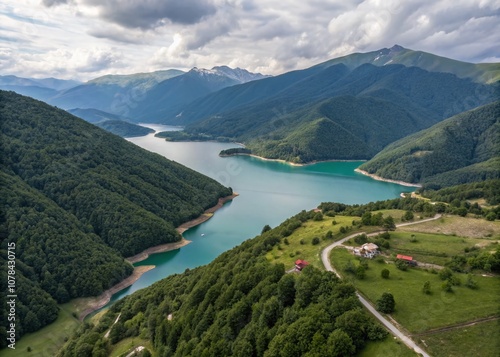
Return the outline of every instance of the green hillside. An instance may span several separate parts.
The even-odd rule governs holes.
[[[198,216],[206,209],[216,204],[219,198],[230,194],[231,190],[204,176],[155,154],[150,153],[61,110],[11,92],[0,91],[0,113],[1,133],[0,142],[2,183],[0,232],[7,239],[2,239],[2,259],[5,259],[8,242],[16,243],[19,272],[26,278],[26,286],[18,285],[19,291],[26,291],[27,309],[20,310],[20,315],[30,327],[18,330],[20,334],[40,327],[54,319],[53,308],[55,301],[62,302],[74,297],[96,295],[130,274],[133,268],[122,259],[155,245],[176,241],[181,239],[174,227]]]
[[[500,101],[459,114],[432,127],[405,138],[390,145],[368,162],[362,165],[360,169],[386,178],[400,180],[415,183],[421,183],[430,188],[437,188],[496,178],[500,178]]]
[[[416,198],[407,197],[359,205],[346,205],[341,203],[323,202],[318,207],[323,212],[303,211],[273,229],[265,227],[262,234],[224,253],[207,265],[168,277],[117,302],[97,321],[81,326],[61,351],[59,356],[105,356],[129,353],[138,347],[144,346],[152,356],[263,356],[267,357],[338,356],[370,355],[365,347],[371,341],[378,340],[382,343],[394,342],[392,337],[362,309],[352,285],[365,282],[364,276],[373,275],[373,271],[379,273],[371,281],[380,289],[391,281],[400,287],[387,290],[396,294],[405,284],[415,286],[411,277],[394,278],[398,274],[394,264],[385,265],[382,258],[372,260],[356,259],[346,250],[339,249],[351,258],[350,263],[334,265],[348,278],[341,282],[334,273],[318,270],[322,266],[318,253],[326,246],[334,241],[358,231],[379,230],[381,226],[394,227],[395,219],[390,214],[402,215],[406,212],[432,217],[439,212],[453,213],[457,208],[453,205],[435,204]],[[484,249],[468,249],[473,240],[455,236],[453,248],[446,250],[451,255],[438,255],[447,262],[463,262],[453,255],[462,258],[465,245],[468,260],[462,265],[471,264],[475,272],[484,273],[484,268],[496,273],[500,271],[500,251],[494,244],[494,238],[488,238],[492,244]],[[488,294],[488,307],[475,310],[485,314],[494,306],[497,290],[490,279],[489,289],[469,290],[468,302],[473,301],[484,293]],[[371,238],[386,251],[401,242],[390,232]],[[297,259],[306,259],[310,264],[300,272],[287,272]],[[391,278],[384,281],[379,272],[384,266],[391,267]],[[460,310],[464,293],[458,292],[453,309]],[[378,356],[402,355],[388,350],[388,345]],[[362,265],[362,276],[347,273]],[[500,209],[489,211],[494,219],[500,217]],[[444,240],[451,237],[440,236],[439,247],[448,246]],[[447,323],[437,314],[433,322]],[[409,274],[432,274],[422,269]],[[418,328],[429,329],[433,327],[419,324],[417,319]],[[366,241],[367,237],[362,235],[354,238]],[[488,211],[479,209],[479,214],[487,215]],[[433,299],[439,300],[441,295],[437,292]],[[402,312],[398,306],[393,316]],[[416,322],[410,316],[406,315],[406,320]],[[447,319],[456,314],[447,312]],[[406,305],[400,299],[397,306]],[[416,246],[408,239],[405,243]],[[455,264],[454,270],[463,268]],[[433,279],[440,281],[436,274]],[[475,187],[480,190],[487,187]]]
[[[460,79],[470,80],[475,83],[482,84],[496,84],[500,79],[500,63],[483,63],[477,64],[463,62],[420,51],[416,51],[396,45],[389,49],[385,48],[367,53],[355,53],[330,60],[306,69],[293,71],[273,77],[220,90],[202,97],[167,113],[161,122],[184,126],[212,116],[216,116],[262,102],[266,102],[274,98],[282,98],[287,99],[298,96],[317,99],[331,97],[330,88],[334,82],[329,71],[345,74],[359,67],[367,64],[383,68],[389,65],[401,65],[407,67],[415,67],[426,72],[450,74]],[[472,91],[469,100],[482,95],[483,91]],[[294,102],[287,101],[288,111],[295,109]],[[435,104],[440,104],[440,100],[435,100],[428,103]],[[276,107],[275,111],[281,113],[283,108]],[[405,88],[404,83],[395,92]]]
[[[85,109],[76,108],[76,109],[67,110],[72,114],[116,135],[123,137],[131,137],[142,136],[156,132],[152,129],[131,123],[130,123],[128,118],[115,114],[108,113],[103,111],[91,108]]]
[[[367,97],[359,97],[343,96],[326,100],[291,114],[290,123],[299,120],[298,124],[291,124],[255,139],[249,138],[247,145],[256,155],[272,158],[278,158],[296,162],[308,162],[316,160],[341,159],[369,159],[386,145],[403,136],[413,132],[428,123],[419,123],[420,119],[391,103],[373,98]],[[248,133],[241,136],[247,139]]]
[[[153,129],[134,124],[120,120],[106,120],[95,124],[99,127],[116,135],[123,137],[131,137],[144,136],[151,133],[156,132]]]
[[[85,120],[86,121],[94,124],[100,122],[107,120],[127,120],[128,118],[115,114],[110,113],[103,111],[91,108],[82,109],[81,108],[77,108],[73,109],[66,110],[73,115]]]
[[[312,219],[314,212],[304,212],[287,220],[279,226],[223,254],[206,266],[187,271],[183,274],[171,276],[116,303],[95,326],[85,325],[68,342],[59,356],[107,356],[117,346],[133,337],[142,345],[152,346],[156,356],[349,356],[363,349],[369,340],[378,340],[387,337],[387,332],[362,310],[351,284],[342,282],[333,273],[321,271],[311,266],[306,268],[299,274],[285,274],[285,265],[270,263],[264,255],[306,221]],[[111,328],[108,339],[103,336]]]
[[[495,87],[479,84],[445,73],[432,73],[416,67],[409,68],[401,65],[375,66],[371,64],[364,64],[349,72],[344,65],[330,66],[290,85],[275,96],[233,110],[213,115],[204,120],[186,126],[185,133],[194,137],[230,138],[243,143],[257,155],[300,163],[318,160],[345,159],[369,159],[387,145],[410,134],[429,127],[450,116],[492,101],[495,96]],[[254,83],[254,87],[265,81],[270,85],[279,78],[270,78]],[[240,85],[225,89],[238,92]],[[166,135],[175,135],[175,139],[179,139],[180,133]]]
[[[366,63],[370,63],[379,66],[384,66],[390,64],[401,64],[410,67],[417,67],[432,72],[443,72],[453,74],[460,78],[467,78],[479,83],[494,83],[500,80],[500,63],[481,63],[477,64],[459,61],[425,52],[407,49],[395,44],[395,46],[365,53],[356,53],[333,59],[318,65],[321,67],[325,67],[340,63],[342,63],[352,69]]]

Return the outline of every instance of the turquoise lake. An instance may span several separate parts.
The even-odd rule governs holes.
[[[147,136],[127,139],[133,143],[150,151],[155,152],[215,179],[224,185],[232,187],[239,196],[226,204],[208,221],[185,232],[184,237],[193,242],[180,249],[164,253],[155,254],[135,265],[155,265],[156,268],[145,273],[136,283],[113,296],[112,302],[142,288],[146,287],[167,276],[209,263],[223,252],[260,233],[264,225],[276,226],[287,218],[303,210],[313,209],[325,201],[335,201],[350,204],[361,203],[398,197],[401,192],[412,192],[414,188],[376,181],[353,171],[362,162],[327,162],[304,166],[292,166],[284,163],[268,161],[246,156],[220,158],[218,154],[221,150],[236,146],[235,144],[210,142],[188,142],[172,143],[156,137],[152,134]],[[173,128],[157,125],[146,125],[158,130],[173,130]]]

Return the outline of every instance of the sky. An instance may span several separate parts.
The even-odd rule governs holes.
[[[12,74],[24,77],[53,77],[67,79],[87,80],[107,74],[128,74],[174,68],[188,71],[191,67],[208,68],[219,65],[244,68],[254,72],[273,75],[296,69],[303,69],[326,60],[356,52],[367,52],[399,44],[404,47],[469,62],[500,62],[500,0],[254,0],[3,0],[0,4],[0,75]]]

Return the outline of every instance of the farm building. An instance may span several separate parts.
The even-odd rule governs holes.
[[[379,248],[376,244],[372,243],[365,243],[360,247],[354,248],[354,254],[360,256],[362,256],[366,258],[373,258],[375,255],[379,254],[378,248]]]
[[[306,266],[310,263],[304,260],[299,259],[295,261],[295,267],[296,271],[300,271]]]
[[[401,254],[397,254],[396,258],[400,260],[402,260],[406,262],[410,265],[416,266],[417,264],[417,262],[410,256],[406,256]]]

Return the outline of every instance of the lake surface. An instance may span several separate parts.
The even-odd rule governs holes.
[[[268,224],[273,227],[304,209],[308,210],[316,207],[323,201],[335,201],[350,204],[361,203],[398,197],[401,192],[412,192],[413,188],[374,180],[353,171],[362,162],[327,162],[304,166],[292,166],[284,163],[268,161],[246,156],[220,158],[218,154],[221,150],[236,146],[235,144],[210,142],[167,142],[151,134],[144,137],[130,138],[129,141],[145,149],[162,155],[215,179],[224,185],[231,187],[240,195],[216,212],[210,220],[185,232],[184,237],[193,242],[181,249],[153,255],[135,265],[156,265],[156,268],[144,274],[136,283],[113,296],[112,302],[170,275],[183,272],[185,269],[207,264],[223,252],[260,233],[264,225]],[[180,129],[157,125],[143,125],[158,130],[176,130]]]

